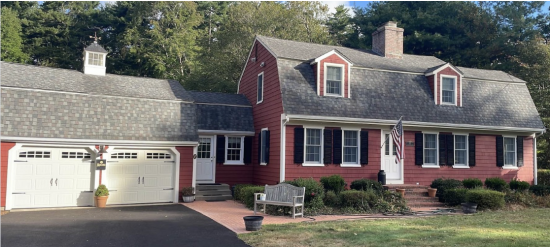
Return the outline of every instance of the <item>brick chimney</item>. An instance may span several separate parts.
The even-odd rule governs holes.
[[[398,28],[396,22],[390,21],[377,28],[375,32],[372,33],[372,51],[384,57],[401,59],[403,55],[403,28]]]

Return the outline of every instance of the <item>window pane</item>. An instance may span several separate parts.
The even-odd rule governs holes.
[[[425,139],[425,148],[427,148],[431,149],[431,148],[435,149],[437,147],[436,144],[436,135],[434,134],[426,134],[424,135]]]
[[[308,146],[306,149],[306,161],[311,162],[320,162],[320,146]]]
[[[266,142],[266,130],[262,130],[261,133],[261,141],[260,146],[261,144],[261,149],[260,156],[261,154],[260,162],[262,163],[266,163],[266,147],[267,143]]]
[[[341,90],[340,89],[341,85],[341,81],[333,81],[327,80],[327,93],[332,94],[341,94]]]
[[[516,165],[515,156],[515,138],[504,138],[504,148],[505,154],[504,161],[505,165],[511,165],[515,166]]]
[[[504,138],[505,149],[508,153],[508,151],[514,152],[515,150],[515,142],[514,138]]]
[[[466,150],[456,150],[455,161],[456,164],[466,164]]]
[[[434,149],[425,149],[425,163],[430,164],[435,164],[436,162],[436,150]]]
[[[390,139],[389,138],[389,134],[386,134],[385,137],[385,155],[389,155],[389,148],[390,144],[388,143],[392,140]]]
[[[357,146],[357,131],[344,131],[344,146]]]
[[[258,102],[263,100],[263,74],[258,76],[257,87],[258,90],[257,95],[257,100]]]
[[[442,91],[443,97],[443,102],[448,103],[454,103],[454,92],[452,91],[444,91],[446,90]]]
[[[454,79],[452,78],[443,78],[442,89],[445,90],[454,91]]]
[[[103,54],[99,54],[99,59],[98,66],[102,66],[103,64]]]
[[[334,67],[328,66],[327,69],[327,80],[340,81],[341,81],[341,72],[342,68],[340,67]]]
[[[455,138],[455,149],[466,149],[466,136],[458,135],[456,135]]]
[[[344,147],[344,162],[349,163],[357,163],[357,147]]]
[[[309,145],[320,145],[321,141],[320,137],[321,135],[321,130],[317,129],[307,129],[307,140],[306,144]]]
[[[321,130],[319,129],[306,129],[306,162],[316,162],[320,163],[321,161]]]

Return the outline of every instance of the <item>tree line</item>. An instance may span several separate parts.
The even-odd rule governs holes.
[[[98,42],[109,52],[107,63],[107,73],[179,80],[187,90],[235,92],[239,78],[255,34],[285,39],[366,49],[371,48],[371,34],[379,25],[391,20],[398,22],[398,26],[404,28],[404,53],[434,56],[458,66],[501,70],[525,80],[545,125],[550,127],[550,9],[543,9],[545,2],[371,2],[366,7],[349,9],[340,6],[331,14],[328,7],[319,2],[120,2],[102,4],[98,2],[34,2],[20,1],[16,2],[1,2],[1,59],[5,61],[79,70],[83,67],[83,49],[93,41],[90,37],[96,35],[102,39]],[[539,167],[550,167],[550,133],[538,138]]]

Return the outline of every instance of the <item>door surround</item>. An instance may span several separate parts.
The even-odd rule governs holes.
[[[206,162],[210,161],[211,173],[211,179],[199,179],[199,174],[197,174],[196,179],[196,183],[215,183],[216,181],[216,173],[215,150],[215,143],[216,139],[215,136],[212,136],[203,135],[199,136],[199,144],[197,147],[197,152],[196,150],[197,158],[196,160],[197,164],[196,171],[199,172],[199,166],[204,165],[198,163]],[[209,158],[201,158],[201,156],[208,155],[206,152],[201,152],[200,146],[201,144],[200,140],[202,139],[210,139],[210,149]]]
[[[381,147],[380,151],[381,153],[381,157],[380,170],[384,170],[385,164],[387,158],[385,154],[386,146],[387,143],[385,143],[386,139],[386,135],[389,135],[388,142],[390,145],[390,153],[392,152],[391,149],[393,149],[393,140],[391,137],[391,130],[381,130],[381,142],[380,140]],[[404,159],[402,159],[399,163],[400,170],[399,173],[399,179],[390,179],[386,178],[386,184],[404,184]],[[389,158],[393,160],[391,161],[392,163],[395,158],[394,155],[389,155]],[[387,175],[387,170],[386,173]]]

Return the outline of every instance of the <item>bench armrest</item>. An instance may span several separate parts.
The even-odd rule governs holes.
[[[293,196],[293,204],[296,205],[298,197],[299,198],[301,198],[301,199],[300,203],[304,203],[304,196]]]
[[[254,201],[256,202],[258,199],[259,201],[258,196],[261,194],[265,194],[263,193],[254,193]]]

